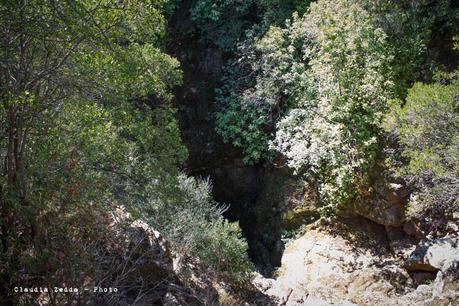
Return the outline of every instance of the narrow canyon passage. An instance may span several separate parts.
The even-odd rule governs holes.
[[[319,217],[318,211],[305,206],[317,199],[317,186],[309,186],[297,179],[293,179],[287,168],[277,168],[271,163],[263,162],[248,164],[244,162],[244,151],[226,142],[216,132],[216,114],[219,109],[215,91],[222,87],[225,67],[229,60],[238,59],[237,50],[225,51],[198,30],[191,30],[194,21],[189,13],[194,1],[183,1],[181,5],[168,20],[168,32],[170,39],[167,45],[168,52],[178,59],[184,74],[183,85],[175,91],[174,103],[183,141],[189,154],[185,168],[186,173],[195,177],[210,178],[213,186],[213,197],[219,204],[230,205],[224,216],[231,222],[238,222],[249,245],[249,255],[260,274],[255,283],[263,294],[277,298],[280,305],[326,305],[332,301],[337,303],[357,301],[357,305],[383,305],[380,303],[396,304],[398,299],[423,301],[425,291],[430,294],[442,280],[441,275],[411,267],[410,272],[405,267],[410,264],[407,260],[416,246],[416,234],[403,226],[408,191],[401,187],[400,182],[384,177],[384,170],[376,167],[370,175],[372,186],[365,191],[366,200],[351,204],[345,215],[349,224],[337,219],[330,223],[322,224],[327,217],[315,222]],[[286,230],[294,232],[301,226],[306,227],[301,235],[292,239],[285,246],[281,236]],[[269,87],[259,92],[262,98],[270,94]],[[300,204],[291,206],[290,199],[297,197],[292,201]],[[312,196],[305,201],[305,197],[310,190]],[[313,298],[315,294],[322,296],[323,300]],[[422,287],[429,282],[433,283],[427,287]]]
[[[214,199],[221,204],[230,206],[225,214],[226,218],[232,222],[238,221],[243,233],[249,244],[249,255],[262,274],[270,275],[274,269],[280,265],[283,249],[281,238],[281,218],[278,188],[279,180],[284,175],[281,171],[268,168],[261,164],[255,165],[248,165],[243,162],[243,153],[232,146],[224,143],[215,131],[214,114],[216,109],[214,91],[219,86],[223,67],[230,56],[211,44],[203,43],[199,34],[186,32],[191,22],[187,1],[169,20],[169,36],[175,38],[168,43],[168,51],[178,58],[184,73],[184,81],[182,86],[176,90],[174,104],[178,111],[178,119],[183,141],[187,148],[189,154],[185,171],[194,177],[210,178],[212,182]]]
[[[191,103],[179,111],[179,115],[183,139],[188,149],[189,155],[186,171],[191,175],[200,178],[210,178],[212,185],[212,193],[215,200],[222,205],[229,205],[224,217],[233,222],[238,222],[249,245],[249,255],[259,270],[264,275],[270,275],[275,268],[279,266],[282,255],[283,247],[281,240],[281,231],[280,192],[279,185],[282,186],[283,173],[278,170],[268,169],[261,165],[245,165],[242,160],[241,152],[221,142],[215,134],[211,120],[205,120],[210,116],[206,112],[201,113],[199,109],[204,104],[213,103],[202,97],[195,103]],[[193,113],[191,121],[186,122],[187,116]],[[199,118],[200,114],[204,118]]]

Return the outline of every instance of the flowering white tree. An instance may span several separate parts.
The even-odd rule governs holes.
[[[303,45],[308,67],[299,78],[306,85],[297,102],[277,124],[276,136],[270,147],[286,156],[288,165],[297,172],[306,169],[319,182],[319,190],[325,203],[332,207],[348,202],[354,197],[358,188],[364,185],[366,173],[377,152],[377,138],[380,130],[379,125],[392,93],[392,86],[390,69],[391,49],[387,42],[385,33],[374,25],[371,15],[354,1],[342,0],[334,2],[320,1],[311,5],[310,13],[302,19],[296,19],[293,24],[295,34],[313,36],[313,44]]]

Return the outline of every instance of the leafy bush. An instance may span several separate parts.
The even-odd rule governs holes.
[[[179,168],[186,158],[186,150],[182,143],[171,100],[173,87],[181,83],[181,73],[178,61],[160,50],[165,24],[162,9],[163,1],[106,1],[102,4],[94,1],[62,2],[58,3],[37,0],[25,2],[7,1],[0,3],[2,46],[5,50],[1,63],[7,72],[0,80],[2,91],[0,107],[0,140],[2,157],[0,183],[0,228],[1,232],[0,275],[0,304],[33,304],[12,293],[11,288],[19,284],[26,286],[82,286],[94,280],[94,248],[108,231],[108,215],[115,205],[123,205],[129,211],[149,219],[175,212],[192,219],[183,224],[178,222],[159,223],[158,231],[171,225],[195,225],[203,237],[191,235],[193,228],[184,228],[182,237],[187,237],[194,253],[200,256],[197,245],[203,241],[215,243],[220,246],[219,252],[228,252],[227,261],[243,265],[246,247],[234,225],[225,222],[218,208],[213,207],[208,190],[179,177]],[[75,296],[61,295],[63,300],[52,300],[53,304],[72,304]],[[218,262],[208,250],[203,256],[213,259],[215,267],[223,271],[230,268]],[[25,45],[18,37],[28,37]]]
[[[272,160],[276,151],[285,157],[287,165],[299,174],[304,174],[317,183],[320,195],[320,201],[328,211],[355,200],[368,186],[368,170],[373,166],[376,156],[381,149],[379,141],[383,133],[381,122],[392,99],[404,98],[410,85],[422,72],[419,68],[426,54],[426,43],[432,39],[432,27],[441,21],[451,28],[451,20],[455,20],[453,7],[450,14],[446,12],[451,5],[445,1],[437,3],[383,0],[379,1],[351,1],[344,0],[331,3],[320,1],[312,3],[304,16],[294,13],[292,18],[280,28],[275,20],[272,26],[260,31],[249,31],[244,42],[239,45],[237,59],[229,63],[222,86],[217,92],[217,131],[225,141],[243,149],[246,162],[252,163],[262,160]],[[296,2],[290,1],[284,5],[304,11]],[[275,1],[258,1],[261,8],[270,3],[279,4]]]
[[[390,64],[392,53],[384,32],[373,24],[371,15],[360,6],[347,0],[332,4],[320,1],[311,6],[311,13],[301,22],[310,24],[310,32],[314,39],[316,47],[304,46],[309,52],[310,69],[305,77],[311,79],[312,87],[308,90],[310,94],[302,96],[298,105],[290,110],[279,122],[275,141],[272,146],[288,157],[288,164],[297,171],[305,167],[320,184],[319,189],[323,201],[329,208],[345,205],[354,199],[359,189],[367,183],[366,174],[373,161],[378,149],[377,139],[379,132],[378,126],[391,94],[392,85]]]
[[[261,28],[267,29],[271,26],[283,26],[286,20],[290,19],[293,13],[297,13],[301,16],[306,12],[309,6],[311,1],[303,0],[257,0],[258,8],[260,12],[259,14],[261,21]]]
[[[287,22],[284,28],[271,27],[263,37],[253,39],[252,46],[242,46],[242,55],[237,63],[241,73],[235,77],[229,73],[223,93],[217,100],[223,108],[217,115],[217,130],[224,138],[244,148],[248,161],[252,158],[265,158],[270,150],[278,151],[287,158],[287,164],[298,173],[306,171],[319,183],[322,200],[329,208],[349,202],[366,182],[366,172],[371,165],[378,148],[379,123],[393,92],[391,64],[393,52],[384,31],[376,26],[370,13],[357,3],[343,0],[333,4],[322,1],[312,4],[309,13],[302,17],[294,14],[293,19]],[[253,81],[244,87],[239,84],[250,77]]]
[[[248,245],[242,237],[241,231],[237,223],[230,223],[223,218],[222,214],[226,208],[218,205],[211,197],[211,186],[209,180],[199,180],[181,175],[178,182],[177,197],[174,201],[150,201],[147,210],[144,206],[141,211],[153,211],[154,213],[144,214],[143,217],[151,224],[162,232],[171,244],[176,253],[195,255],[205,264],[228,277],[237,284],[242,285],[248,281],[249,272],[254,268],[248,257]]]
[[[237,43],[245,38],[252,33],[263,33],[272,25],[282,25],[291,15],[295,11],[301,14],[305,12],[310,1],[298,0],[198,0],[194,2],[190,11],[192,20],[204,39],[210,41],[224,51],[232,51],[237,48]]]
[[[455,79],[449,84],[434,83],[430,84],[416,83],[409,91],[406,103],[401,107],[394,105],[391,114],[388,118],[386,126],[398,132],[400,141],[403,146],[403,155],[409,162],[399,169],[400,174],[410,177],[415,180],[415,184],[418,190],[412,197],[409,208],[410,215],[416,215],[431,209],[445,211],[459,210],[459,91],[458,70]]]
[[[218,132],[226,143],[230,142],[235,146],[243,149],[244,155],[244,162],[247,164],[252,164],[263,159],[270,159],[271,154],[268,150],[269,134],[263,131],[266,126],[268,110],[262,106],[258,107],[254,105],[242,105],[238,102],[238,98],[232,94],[230,97],[220,97],[220,102],[225,106],[225,110],[216,114],[217,134]]]
[[[246,17],[249,13],[254,0],[219,0],[215,1],[209,0],[198,0],[191,9],[191,15],[193,20],[202,33],[204,38],[209,40],[219,47],[221,49],[225,51],[230,51],[236,44],[238,40],[249,26],[250,24]]]
[[[309,85],[303,76],[307,66],[303,61],[305,56],[303,47],[311,42],[302,27],[299,17],[295,15],[293,24],[287,23],[285,30],[274,26],[261,38],[253,38],[240,45],[239,49],[240,57],[238,61],[228,65],[223,87],[217,91],[217,102],[221,110],[216,115],[217,132],[222,136],[225,142],[230,142],[236,146],[244,149],[246,163],[252,163],[265,159],[270,160],[274,154],[269,151],[269,143],[273,138],[275,123],[284,113],[288,108],[297,103],[303,93],[308,90]]]

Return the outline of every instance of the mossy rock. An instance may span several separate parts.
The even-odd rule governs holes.
[[[303,225],[309,224],[315,221],[320,217],[317,211],[314,207],[306,206],[300,206],[288,211],[283,214],[282,219],[282,227],[287,230],[293,230],[297,229]]]
[[[299,228],[303,225],[309,224],[315,221],[320,217],[317,208],[317,197],[312,187],[303,182],[297,184],[292,190],[288,203],[285,210],[282,215],[282,227],[287,230],[295,230]]]

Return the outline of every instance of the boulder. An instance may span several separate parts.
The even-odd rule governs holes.
[[[456,278],[449,275],[444,275],[441,271],[438,272],[436,278],[431,283],[419,285],[416,289],[408,293],[400,299],[398,305],[402,305],[437,306],[442,305],[446,306],[453,305],[458,305],[459,299],[459,283]]]
[[[362,225],[364,219],[357,223],[342,224],[336,220],[328,225],[318,222],[307,227],[303,236],[299,237],[287,244],[282,260],[282,264],[275,279],[268,279],[256,274],[253,281],[254,286],[264,293],[272,297],[276,304],[289,306],[300,305],[421,305],[427,306],[440,305],[459,305],[459,277],[453,273],[456,260],[456,239],[446,238],[430,244],[424,255],[428,265],[433,265],[437,272],[416,272],[408,274],[391,249],[381,248],[387,242],[375,232]],[[396,239],[402,230],[398,229],[390,234]]]
[[[374,185],[370,190],[367,196],[361,201],[355,202],[352,208],[354,213],[382,225],[396,227],[401,226],[405,220],[405,211],[406,195],[402,185],[381,182]]]
[[[440,271],[445,272],[451,269],[457,268],[459,264],[459,238],[457,237],[445,237],[433,240],[434,241],[424,241],[418,244],[415,250],[410,255],[406,263],[406,268],[411,271],[418,271],[435,272]]]
[[[112,292],[108,294],[101,292],[95,295],[93,302],[97,304],[124,305],[151,305],[161,303],[168,292],[168,286],[177,279],[174,273],[172,257],[167,243],[161,234],[142,221],[138,220],[132,221],[128,213],[118,209],[113,215],[111,226],[111,237],[100,248],[97,258],[98,271],[96,273],[95,286],[102,288],[112,288]]]
[[[287,247],[282,259],[282,265],[278,272],[278,277],[273,280],[269,279],[261,280],[259,276],[253,284],[268,295],[276,297],[279,301],[278,305],[371,305],[376,305],[386,297],[394,294],[395,290],[394,286],[384,278],[385,273],[374,266],[381,261],[374,250],[366,249],[356,250],[354,245],[341,235],[336,233],[337,224],[333,224],[331,230],[322,231],[318,225],[309,226],[305,234],[291,242]],[[355,229],[343,234],[348,235],[360,229]],[[392,273],[398,274],[403,272],[396,271]],[[361,237],[360,233],[356,233],[357,237]],[[380,241],[379,245],[385,242]]]
[[[281,203],[282,213],[282,228],[288,230],[297,230],[302,226],[312,223],[317,220],[320,216],[317,209],[318,196],[312,185],[294,178],[290,178],[285,184],[284,192]]]
[[[386,227],[385,230],[387,234],[387,237],[389,241],[389,245],[391,250],[396,257],[402,260],[406,260],[414,250],[416,247],[416,238],[411,236],[407,235],[403,228],[399,227],[396,228],[392,227]]]
[[[171,253],[168,244],[162,235],[157,231],[153,229],[143,221],[136,220],[127,227],[124,233],[125,242],[127,246],[126,251],[126,256],[131,256],[134,261],[135,259],[135,268],[133,271],[133,275],[139,276],[148,275],[154,275],[159,279],[165,277],[169,277],[173,270]]]
[[[406,218],[405,213],[406,207],[412,188],[409,183],[393,176],[391,172],[387,170],[383,162],[384,158],[380,156],[380,160],[372,168],[369,172],[369,188],[366,190],[358,190],[363,197],[351,206],[350,213],[356,214],[382,225],[387,226],[398,227],[402,225]]]

